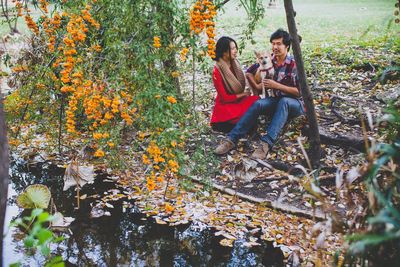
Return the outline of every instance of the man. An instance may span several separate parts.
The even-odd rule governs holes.
[[[291,38],[288,32],[279,29],[271,35],[270,40],[272,47],[272,60],[275,72],[273,79],[265,79],[259,84],[256,83],[254,77],[257,66],[250,67],[246,74],[251,87],[258,90],[262,90],[263,84],[266,89],[273,89],[275,97],[268,97],[264,99],[260,99],[251,106],[232,130],[228,134],[227,138],[221,142],[219,146],[215,149],[215,154],[222,155],[234,149],[239,139],[243,137],[256,125],[258,117],[262,114],[272,116],[271,122],[266,128],[266,134],[260,137],[260,144],[252,154],[252,158],[261,159],[265,159],[268,152],[273,146],[286,122],[290,119],[303,114],[304,110],[300,92],[296,66],[293,56],[288,54],[291,43]]]

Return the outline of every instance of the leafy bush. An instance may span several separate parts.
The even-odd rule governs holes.
[[[54,217],[50,215],[42,209],[33,209],[30,216],[26,216],[22,218],[19,218],[13,221],[12,225],[21,227],[26,234],[24,241],[24,245],[28,252],[27,254],[34,253],[38,250],[46,258],[46,262],[44,266],[49,267],[61,267],[65,265],[61,256],[52,256],[50,250],[50,245],[57,243],[63,240],[63,237],[56,237],[52,231],[45,226],[47,224],[52,221],[53,221]],[[20,263],[15,263],[10,266],[20,266]]]
[[[361,262],[364,266],[367,262],[370,266],[378,266],[389,265],[400,261],[400,111],[393,107],[386,114],[383,119],[388,125],[389,138],[387,143],[374,146],[370,149],[368,156],[369,163],[365,178],[365,183],[369,193],[368,197],[369,201],[369,211],[371,216],[367,220],[368,227],[364,233],[355,233],[347,237],[350,244],[347,254],[347,258],[346,262],[350,265],[355,265]]]

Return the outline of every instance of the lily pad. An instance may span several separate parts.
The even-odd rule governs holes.
[[[46,209],[48,206],[50,201],[51,195],[51,193],[47,186],[40,184],[35,184],[27,187],[22,194],[20,194],[17,198],[17,205],[22,208],[24,209],[28,209],[39,208]]]

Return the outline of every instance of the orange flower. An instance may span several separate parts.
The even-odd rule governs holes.
[[[142,160],[143,164],[144,164],[148,165],[152,163],[150,161],[146,154],[143,154],[142,156]]]
[[[178,103],[177,102],[177,100],[172,96],[167,96],[167,101],[171,103],[172,104]]]
[[[189,50],[189,49],[185,47],[186,48],[183,48],[180,52],[180,60],[182,61],[186,61],[187,57],[186,56]]]
[[[175,208],[168,202],[166,202],[165,205],[165,210],[168,214],[169,213],[173,212]]]
[[[149,177],[147,177],[147,183],[146,185],[149,192],[153,191],[155,188],[156,184],[154,180]]]
[[[159,48],[161,47],[160,38],[158,36],[154,36],[153,41],[153,45],[155,48]]]
[[[171,76],[175,78],[179,77],[180,75],[181,74],[177,71],[173,71],[172,73],[171,71]]]
[[[104,151],[103,151],[100,149],[98,149],[94,154],[95,157],[104,157],[105,155]]]
[[[205,30],[205,32],[208,38],[208,44],[207,46],[208,50],[208,54],[211,58],[215,58],[215,43],[214,39],[215,35],[215,22],[213,21],[216,14],[216,7],[211,3],[213,2],[206,0],[201,1],[197,1],[192,7],[190,14],[190,29],[193,33],[197,35],[201,33]],[[181,59],[182,61],[186,60],[186,54],[181,53]]]
[[[179,166],[177,162],[173,160],[169,160],[168,162],[168,166],[169,166],[172,172],[177,173],[178,171]]]
[[[114,143],[109,141],[108,143],[107,141],[107,145],[111,148],[115,147],[115,144]]]

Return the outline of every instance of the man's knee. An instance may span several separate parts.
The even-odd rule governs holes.
[[[298,100],[290,97],[282,97],[279,102],[278,105],[281,106],[285,106],[289,108],[294,107],[296,108],[300,106],[300,104]]]
[[[286,97],[282,97],[279,102],[278,104],[279,108],[283,108],[287,110],[288,111],[290,116],[294,116],[294,117],[302,114],[303,113],[303,109],[301,104],[300,101],[294,98]]]

